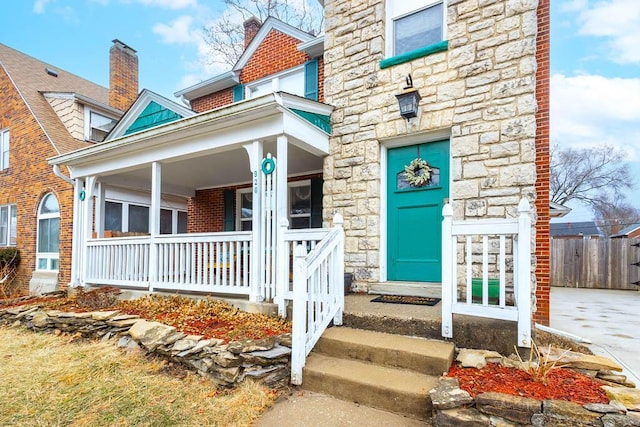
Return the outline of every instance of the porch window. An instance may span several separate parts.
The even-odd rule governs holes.
[[[8,169],[9,165],[9,144],[10,134],[8,129],[0,130],[0,170]]]
[[[105,201],[104,224],[104,229],[112,231],[145,233],[149,233],[149,224],[150,206],[141,205],[124,202]],[[174,209],[162,208],[160,212],[160,233],[164,234],[187,233],[187,212]]]
[[[4,205],[0,206],[0,247],[5,246],[16,246],[16,228],[17,222],[16,205]]]
[[[237,218],[239,218],[239,231],[252,231],[252,213],[253,194],[251,188],[246,189],[238,190],[238,195],[237,200],[239,201],[238,206]]]
[[[289,221],[291,229],[312,228],[312,188],[310,180],[303,180],[288,183]],[[252,219],[253,213],[252,209],[253,195],[251,188],[237,190],[237,208],[236,213],[238,231],[248,231],[252,230]]]
[[[301,181],[289,183],[289,208],[290,228],[294,229],[307,228],[311,228],[311,185],[309,180]]]
[[[38,233],[37,252],[36,257],[37,261],[36,270],[50,270],[57,271],[59,263],[59,237],[60,215],[59,205],[57,199],[53,193],[49,193],[43,199],[38,210]]]

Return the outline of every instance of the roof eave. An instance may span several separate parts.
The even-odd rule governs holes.
[[[189,101],[218,91],[232,87],[239,83],[239,73],[234,71],[230,71],[223,73],[181,90],[174,93],[174,96],[183,98]]]

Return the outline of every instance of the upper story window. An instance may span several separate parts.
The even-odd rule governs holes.
[[[10,134],[8,129],[3,129],[5,130],[0,130],[0,170],[6,170],[9,166],[9,146]]]
[[[111,130],[117,124],[117,119],[105,115],[85,107],[85,139],[94,142],[102,142]]]
[[[0,205],[0,247],[5,246],[16,246],[17,217],[16,212],[16,205]]]
[[[446,40],[446,0],[414,0],[412,1],[399,1],[387,2],[386,38],[387,42],[386,47],[387,57],[391,57],[410,53]]]
[[[270,76],[251,83],[246,83],[246,98],[253,98],[261,96],[271,92],[281,91],[301,96],[305,96],[305,76],[304,67],[297,67]]]

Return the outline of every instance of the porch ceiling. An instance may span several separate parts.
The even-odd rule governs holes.
[[[237,148],[232,150],[198,157],[162,163],[162,193],[183,196],[193,196],[198,189],[250,183],[252,178],[249,163],[249,158],[245,149]],[[137,168],[101,176],[100,181],[106,184],[133,189],[146,190],[151,189],[151,168],[148,164]],[[322,170],[323,164],[323,159],[290,144],[288,155],[288,171],[290,175],[298,175]],[[264,154],[271,153],[277,158],[276,142],[267,142],[264,147]]]
[[[269,152],[276,154],[276,138],[282,134],[288,138],[288,165],[289,175],[322,170],[322,157],[328,153],[328,134],[289,110],[294,108],[327,115],[331,113],[333,107],[284,93],[272,93],[259,98],[252,99],[153,128],[78,151],[49,159],[49,163],[55,165],[68,165],[72,179],[96,175],[102,182],[133,188],[149,188],[151,177],[151,164],[156,161],[162,164],[163,192],[180,195],[192,195],[195,189],[249,182],[251,178],[248,156],[243,146],[256,141],[263,141],[265,155]]]

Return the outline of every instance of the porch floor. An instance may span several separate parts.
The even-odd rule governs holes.
[[[427,306],[370,302],[377,296],[361,293],[345,295],[345,309],[343,319],[343,325],[348,327],[402,335],[413,336],[437,340],[448,340],[441,336],[441,302],[433,306]],[[454,315],[453,327],[454,331],[452,342],[459,348],[480,348],[494,350],[504,354],[512,354],[514,343],[517,343],[517,323],[507,321],[462,315]]]
[[[434,339],[441,339],[441,303],[431,306],[371,302],[377,295],[358,293],[345,296],[344,325],[355,328],[404,335],[416,336]]]

